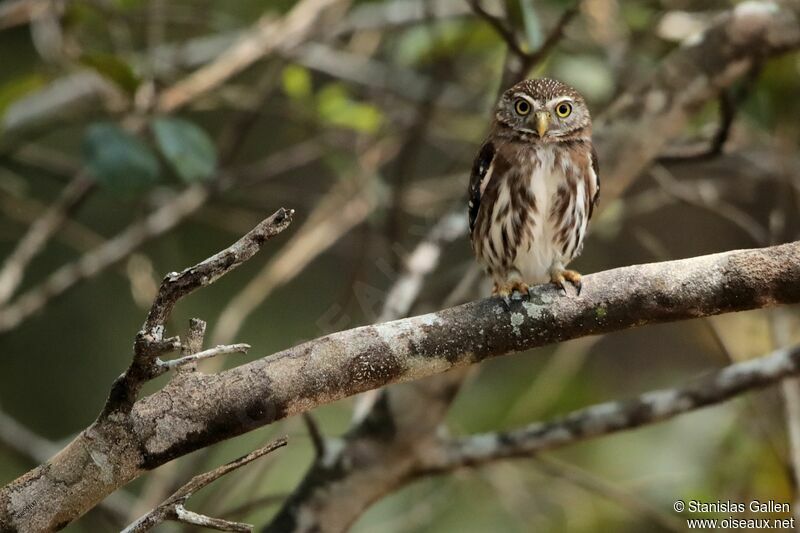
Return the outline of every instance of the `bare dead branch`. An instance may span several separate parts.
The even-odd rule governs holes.
[[[0,447],[5,447],[34,464],[45,462],[59,451],[60,447],[57,443],[51,441],[36,433],[1,409],[0,410]],[[127,510],[133,505],[134,497],[126,491],[122,490],[114,493],[98,504],[107,513],[122,524]]]
[[[193,364],[199,361],[216,357],[221,355],[238,354],[236,353],[246,354],[251,347],[249,344],[241,343],[230,345],[221,345],[196,353],[171,360],[165,361],[158,361],[159,373],[163,373],[169,370],[179,368],[189,364]]]
[[[209,285],[230,272],[255,255],[266,241],[277,235],[287,228],[292,220],[294,210],[281,208],[229,247],[209,258],[179,273],[170,273],[164,279],[143,327],[143,331],[150,331],[154,328],[164,324],[178,301],[198,289]]]
[[[539,452],[564,446],[584,439],[593,438],[666,420],[687,412],[727,401],[747,391],[763,388],[800,373],[800,346],[755,359],[733,364],[681,387],[648,392],[634,399],[604,403],[575,411],[561,418],[549,422],[532,424],[512,431],[476,435],[445,442],[441,451],[426,455],[428,462],[421,469],[427,473],[441,472],[464,466],[473,466],[500,459],[529,457]]]
[[[184,506],[189,498],[195,493],[221,477],[257,459],[266,455],[287,444],[285,437],[272,442],[261,448],[249,454],[209,472],[194,477],[160,505],[140,518],[123,530],[123,533],[142,533],[150,530],[159,524],[168,520],[201,526],[222,531],[240,531],[247,532],[252,531],[253,526],[246,524],[210,517],[187,510]]]
[[[136,336],[133,361],[128,369],[115,381],[100,418],[117,411],[129,412],[143,384],[173,367],[183,364],[174,362],[160,363],[158,359],[160,355],[177,349],[180,345],[178,337],[164,338],[166,324],[176,303],[199,288],[210,285],[255,255],[266,241],[279,234],[291,224],[294,211],[281,208],[227,248],[201,262],[178,273],[170,273],[164,279],[143,326]],[[204,353],[186,355],[182,360],[189,363],[224,353],[232,353],[231,347],[218,347]],[[235,345],[232,351],[242,351],[243,345]]]

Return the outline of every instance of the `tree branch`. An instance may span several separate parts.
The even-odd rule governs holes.
[[[767,248],[736,251],[676,261],[626,267],[586,276],[581,297],[562,297],[549,285],[536,288],[530,301],[516,302],[508,312],[497,299],[487,299],[424,315],[332,334],[219,374],[186,373],[156,393],[135,403],[129,415],[101,418],[47,463],[0,490],[0,524],[11,530],[47,530],[61,526],[79,516],[111,492],[150,469],[195,450],[326,403],[392,383],[415,380],[494,357],[573,338],[645,325],[781,304],[800,302],[800,242]]]
[[[253,530],[251,525],[201,515],[187,510],[184,506],[189,498],[195,493],[221,477],[245,465],[286,445],[288,440],[284,437],[277,440],[236,460],[219,467],[212,471],[196,476],[179,489],[160,505],[124,529],[122,533],[142,533],[150,530],[162,522],[169,520],[206,527],[223,531],[239,531],[248,532]]]
[[[182,361],[192,362],[224,353],[247,351],[246,345],[220,346],[207,351],[188,355],[178,360],[164,363],[158,360],[159,355],[176,350],[180,345],[178,337],[164,338],[166,323],[178,301],[200,288],[210,285],[255,255],[266,241],[282,232],[291,223],[294,211],[281,208],[227,248],[207,259],[179,273],[170,273],[164,279],[143,326],[136,336],[133,361],[128,369],[115,382],[100,418],[116,411],[129,412],[143,384],[173,367],[180,366]],[[201,345],[205,327],[204,323],[199,341]]]
[[[442,473],[462,466],[474,466],[500,459],[529,457],[539,452],[564,446],[580,441],[664,421],[684,413],[727,401],[747,391],[763,388],[800,373],[800,347],[794,347],[759,358],[731,365],[678,388],[652,391],[633,399],[603,403],[575,411],[565,416],[549,422],[532,424],[516,430],[470,436],[442,443],[442,448],[422,458],[427,461],[420,469],[420,474]]]

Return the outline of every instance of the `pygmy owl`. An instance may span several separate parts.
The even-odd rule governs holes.
[[[571,282],[580,295],[581,277],[579,273],[565,268],[582,250],[585,233],[599,194],[598,159],[592,145],[590,113],[582,96],[573,88],[559,81],[544,78],[523,81],[505,91],[498,103],[491,131],[474,161],[469,188],[469,219],[473,251],[494,281],[494,293],[509,303],[509,296],[514,290],[525,296],[532,285],[551,281],[566,293],[565,281]]]

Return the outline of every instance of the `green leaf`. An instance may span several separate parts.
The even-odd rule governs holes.
[[[1,118],[7,108],[17,100],[38,89],[44,85],[44,80],[42,76],[34,74],[11,80],[0,86],[0,116]]]
[[[286,95],[293,99],[298,100],[306,99],[310,97],[312,93],[312,83],[311,76],[308,70],[302,67],[295,65],[289,65],[283,69],[282,76],[282,81],[283,89]]]
[[[90,125],[84,138],[83,145],[86,163],[96,181],[116,193],[129,194],[145,190],[158,181],[160,175],[158,159],[149,146],[140,139],[113,123],[103,122]]]
[[[339,84],[330,84],[319,91],[317,104],[320,117],[325,121],[333,125],[347,128],[364,133],[374,133],[380,126],[383,120],[383,116],[379,109],[371,105],[358,102],[351,100],[343,86]]]
[[[153,121],[152,128],[156,141],[161,152],[181,179],[186,182],[207,181],[214,176],[217,165],[217,154],[213,143],[204,130],[193,123],[182,119],[163,117]]]
[[[81,63],[95,70],[101,75],[111,81],[130,94],[134,93],[139,85],[141,80],[133,71],[129,64],[118,57],[110,54],[98,53],[84,54],[80,59]]]

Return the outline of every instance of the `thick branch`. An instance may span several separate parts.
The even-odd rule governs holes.
[[[800,242],[767,248],[729,252],[683,260],[626,267],[586,276],[581,297],[561,297],[550,285],[538,287],[530,301],[515,302],[508,312],[496,298],[483,300],[421,316],[335,333],[216,375],[189,373],[171,381],[164,389],[137,402],[124,421],[111,417],[92,426],[49,462],[0,490],[0,524],[10,530],[45,530],[61,526],[88,510],[110,492],[151,469],[192,451],[329,402],[392,383],[414,380],[498,356],[573,338],[657,323],[776,305],[800,302]]]

